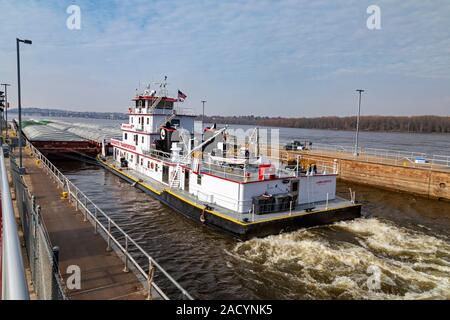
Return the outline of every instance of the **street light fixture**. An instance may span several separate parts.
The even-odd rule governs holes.
[[[8,125],[7,123],[8,119],[7,114],[8,106],[7,91],[7,87],[12,85],[5,83],[1,84],[0,85],[3,86],[4,86],[5,100],[4,107],[4,111],[6,126],[6,133],[5,138],[8,139]]]
[[[24,173],[23,163],[22,156],[22,121],[21,106],[21,91],[20,70],[20,47],[19,45],[21,42],[25,44],[31,45],[33,41],[29,40],[24,40],[17,38],[16,37],[17,59],[17,67],[18,89],[18,104],[19,126],[19,132],[18,136],[19,144],[19,171],[20,173]]]
[[[360,155],[359,154],[358,147],[359,149],[359,127],[360,121],[361,103],[361,96],[364,91],[363,89],[359,89],[355,90],[359,93],[359,103],[357,120],[356,127],[356,138],[354,154],[356,156]]]

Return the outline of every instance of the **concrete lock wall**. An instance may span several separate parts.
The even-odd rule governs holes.
[[[392,165],[366,162],[362,162],[351,160],[338,159],[339,178],[346,181],[355,182],[393,190],[406,192],[437,199],[446,199],[450,200],[450,173]]]
[[[348,159],[341,159],[333,157],[314,154],[313,159],[320,161],[325,161],[329,163],[337,162],[339,178],[345,181],[353,182],[378,187],[385,189],[410,193],[435,199],[450,200],[450,172],[408,167],[389,164],[384,164]],[[303,155],[307,159],[309,155]]]

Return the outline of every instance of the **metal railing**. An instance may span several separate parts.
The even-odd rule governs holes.
[[[450,155],[432,155],[421,152],[413,152],[409,151],[364,147],[359,148],[357,153],[355,152],[355,148],[351,146],[333,145],[314,143],[307,152],[319,154],[334,153],[341,154],[351,158],[356,158],[360,161],[388,164],[435,170],[450,170]]]
[[[174,279],[137,243],[118,225],[101,209],[94,203],[77,187],[67,178],[38,150],[31,144],[27,142],[28,146],[37,159],[42,163],[43,167],[58,185],[62,189],[67,190],[69,200],[74,202],[77,210],[81,209],[84,214],[84,221],[89,220],[94,227],[94,232],[99,233],[104,237],[107,243],[107,250],[115,249],[124,261],[124,271],[128,271],[130,266],[141,276],[144,278],[147,284],[148,298],[152,299],[152,288],[165,300],[170,299],[154,281],[155,271],[159,271],[161,276],[172,285],[182,294],[182,298],[193,300],[187,291]],[[146,260],[146,266],[141,265],[131,253],[134,251]],[[114,233],[118,234],[115,237]]]
[[[2,215],[3,219],[3,232],[2,237],[3,241],[2,248],[2,299],[7,300],[29,300],[29,293],[26,279],[17,226],[14,213],[6,168],[3,150],[1,148],[0,153],[1,187]]]
[[[11,154],[10,158],[11,174],[15,192],[16,203],[22,226],[24,243],[26,248],[33,289],[38,300],[63,300],[67,299],[63,278],[60,273],[59,266],[59,254],[55,252],[56,248],[51,243],[49,235],[44,222],[41,216],[40,206],[37,204],[36,199],[31,193],[23,178],[20,174],[16,160]]]

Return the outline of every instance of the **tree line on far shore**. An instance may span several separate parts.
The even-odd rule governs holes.
[[[314,118],[294,118],[272,117],[246,116],[205,116],[205,122],[214,123],[251,125],[311,129],[346,130],[355,130],[357,120],[356,116],[348,117],[327,116]],[[365,131],[407,132],[416,133],[450,133],[450,117],[438,116],[426,116],[361,116],[360,121],[360,130]]]

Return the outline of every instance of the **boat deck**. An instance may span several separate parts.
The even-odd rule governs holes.
[[[251,224],[273,220],[288,218],[310,214],[307,210],[312,208],[313,212],[317,212],[343,208],[355,205],[350,201],[342,198],[336,197],[336,199],[330,200],[328,202],[324,201],[299,205],[294,209],[290,211],[286,211],[260,214],[244,213],[240,213],[220,206],[214,203],[209,203],[205,201],[202,201],[190,193],[178,188],[169,188],[169,186],[163,183],[157,181],[131,168],[118,168],[117,164],[115,164],[111,157],[103,162],[110,167],[147,188],[154,192],[161,194],[164,190],[171,193],[194,204],[199,207],[210,206],[214,212],[224,216],[228,219],[241,224]]]
[[[343,208],[353,204],[349,201],[342,198],[338,198],[328,201],[328,206],[326,202],[327,201],[305,204],[307,205],[298,205],[294,210],[260,214],[244,213],[239,213],[212,203],[201,201],[193,195],[181,189],[172,189],[171,192],[191,201],[200,206],[208,205],[215,211],[233,220],[248,224],[255,223],[283,218],[299,216],[310,213],[305,210],[312,208],[313,212],[318,211],[322,211],[330,209]]]

